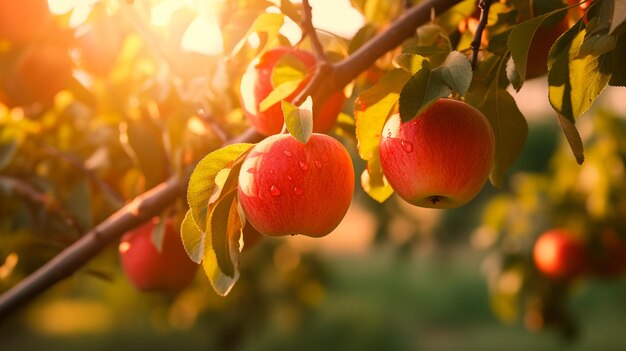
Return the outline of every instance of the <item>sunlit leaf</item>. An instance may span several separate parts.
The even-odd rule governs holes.
[[[188,210],[181,224],[181,238],[186,251],[191,260],[199,264],[201,263],[204,253],[205,233],[200,230],[194,221],[191,210]]]
[[[377,155],[380,138],[380,134],[388,117],[392,115],[395,111],[401,90],[406,82],[411,77],[409,73],[401,69],[395,69],[386,73],[376,85],[360,94],[355,101],[354,113],[356,122],[356,134],[358,142],[358,150],[361,158],[368,160]]]
[[[209,217],[207,230],[215,230],[215,233],[207,232],[207,236],[205,242],[203,261],[203,267],[208,278],[212,286],[217,293],[221,295],[226,295],[234,285],[238,279],[239,275],[238,267],[239,263],[239,237],[241,230],[241,224],[234,200],[237,192],[234,188],[220,200]]]
[[[163,249],[163,245],[165,234],[166,223],[164,220],[160,220],[153,229],[151,235],[151,242],[158,252],[161,253]]]
[[[308,72],[307,66],[299,59],[295,56],[290,54],[286,54],[281,57],[272,70],[271,82],[273,87],[277,87],[286,82],[293,81],[302,81]]]
[[[423,68],[430,68],[430,62],[424,57],[420,55],[405,52],[400,54],[395,57],[392,62],[395,67],[403,69],[412,75],[416,73]]]
[[[295,138],[302,143],[307,143],[312,133],[313,128],[312,105],[311,97],[309,96],[301,108],[293,105],[286,101],[282,100],[282,108],[287,128],[290,134]]]
[[[271,42],[277,37],[280,29],[284,22],[284,14],[268,13],[263,13],[258,15],[255,20],[242,39],[235,46],[229,56],[235,56],[244,46],[249,36],[255,33],[265,33],[267,39],[266,42]]]
[[[259,111],[263,112],[267,110],[273,106],[281,101],[286,99],[294,93],[298,88],[302,82],[302,79],[298,80],[286,81],[275,88],[270,92],[267,97],[260,102],[259,107]]]
[[[243,143],[229,145],[213,152],[204,157],[198,164],[191,175],[187,191],[187,201],[192,211],[195,223],[200,227],[205,227],[206,211],[209,201],[216,191],[221,191],[223,184],[216,184],[216,177],[221,170],[228,167],[233,167],[236,161],[251,148],[253,144],[247,144]]]
[[[361,184],[364,191],[372,198],[380,203],[384,202],[388,198],[393,194],[393,190],[387,181],[383,174],[379,157],[377,153],[376,155],[367,161],[367,166],[361,176]]]

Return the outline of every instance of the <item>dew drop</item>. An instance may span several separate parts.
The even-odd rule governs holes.
[[[297,195],[302,195],[303,191],[302,188],[301,188],[297,186],[296,185],[293,189],[293,192]]]
[[[270,192],[272,196],[279,196],[281,193],[280,189],[275,185],[272,185],[270,189]]]
[[[322,165],[321,161],[317,160],[315,160],[314,163],[317,168],[320,169],[322,168]]]
[[[270,170],[269,173],[273,175],[275,172],[274,170]]]
[[[291,157],[292,156],[292,152],[291,152],[288,150],[283,150],[283,154],[287,157]]]
[[[286,177],[289,181],[293,180],[293,177],[289,175],[286,176]]]
[[[413,147],[412,143],[403,140],[402,142],[401,140],[401,145],[404,151],[408,153],[413,151]]]
[[[247,169],[247,172],[251,174],[255,174],[256,173],[256,169],[254,168],[251,168]]]
[[[308,166],[306,162],[304,161],[299,161],[299,165],[301,169],[301,170],[306,171],[308,171]]]

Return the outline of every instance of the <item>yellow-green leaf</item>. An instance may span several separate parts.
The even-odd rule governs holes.
[[[188,210],[181,224],[181,238],[186,251],[191,260],[199,264],[201,263],[204,253],[205,233],[200,230],[194,221],[191,210]]]
[[[381,203],[383,202],[393,194],[393,190],[387,181],[383,174],[378,153],[376,156],[367,161],[367,167],[363,172],[361,176],[361,183],[362,187],[367,194],[375,200]]]
[[[360,94],[355,101],[354,113],[356,122],[356,135],[358,142],[358,149],[360,157],[366,161],[378,154],[378,147],[380,140],[380,134],[387,119],[390,116],[395,112],[400,93],[404,85],[411,77],[409,73],[402,69],[395,69],[386,73],[376,85]]]

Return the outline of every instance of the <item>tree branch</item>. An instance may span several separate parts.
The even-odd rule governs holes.
[[[478,25],[473,39],[471,43],[472,53],[471,65],[473,70],[477,67],[477,62],[480,45],[482,41],[482,35],[485,28],[487,24],[489,11],[491,4],[491,0],[479,0],[478,6],[481,11]]]
[[[70,276],[109,244],[120,237],[124,233],[163,211],[180,197],[184,195],[190,171],[181,177],[174,177],[141,195],[117,211],[51,260],[12,288],[0,296],[0,319],[7,316],[9,312],[20,307],[58,282]],[[401,44],[403,40],[413,35],[418,26],[429,21],[432,7],[437,13],[442,13],[462,0],[426,0],[407,11],[386,30],[375,37],[341,62],[317,70],[316,74],[301,94],[305,98],[310,95],[322,102],[333,93],[341,89],[374,63],[379,57]],[[234,139],[227,143],[250,142],[258,141],[261,137],[252,129]]]
[[[309,3],[309,0],[303,0],[303,4],[304,16],[301,26],[303,31],[303,39],[307,34],[311,41],[314,53],[318,62],[327,62],[327,58],[323,48],[320,42],[314,27],[312,24],[312,8]]]

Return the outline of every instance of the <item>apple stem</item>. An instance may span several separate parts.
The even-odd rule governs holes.
[[[477,66],[478,53],[480,46],[483,32],[487,24],[488,20],[488,16],[492,0],[480,0],[478,3],[478,7],[481,11],[478,25],[472,42],[471,41],[472,54],[472,58],[471,62],[473,71]]]
[[[433,196],[431,196],[430,200],[433,205],[434,205],[438,204],[441,200],[441,197],[437,195]]]

